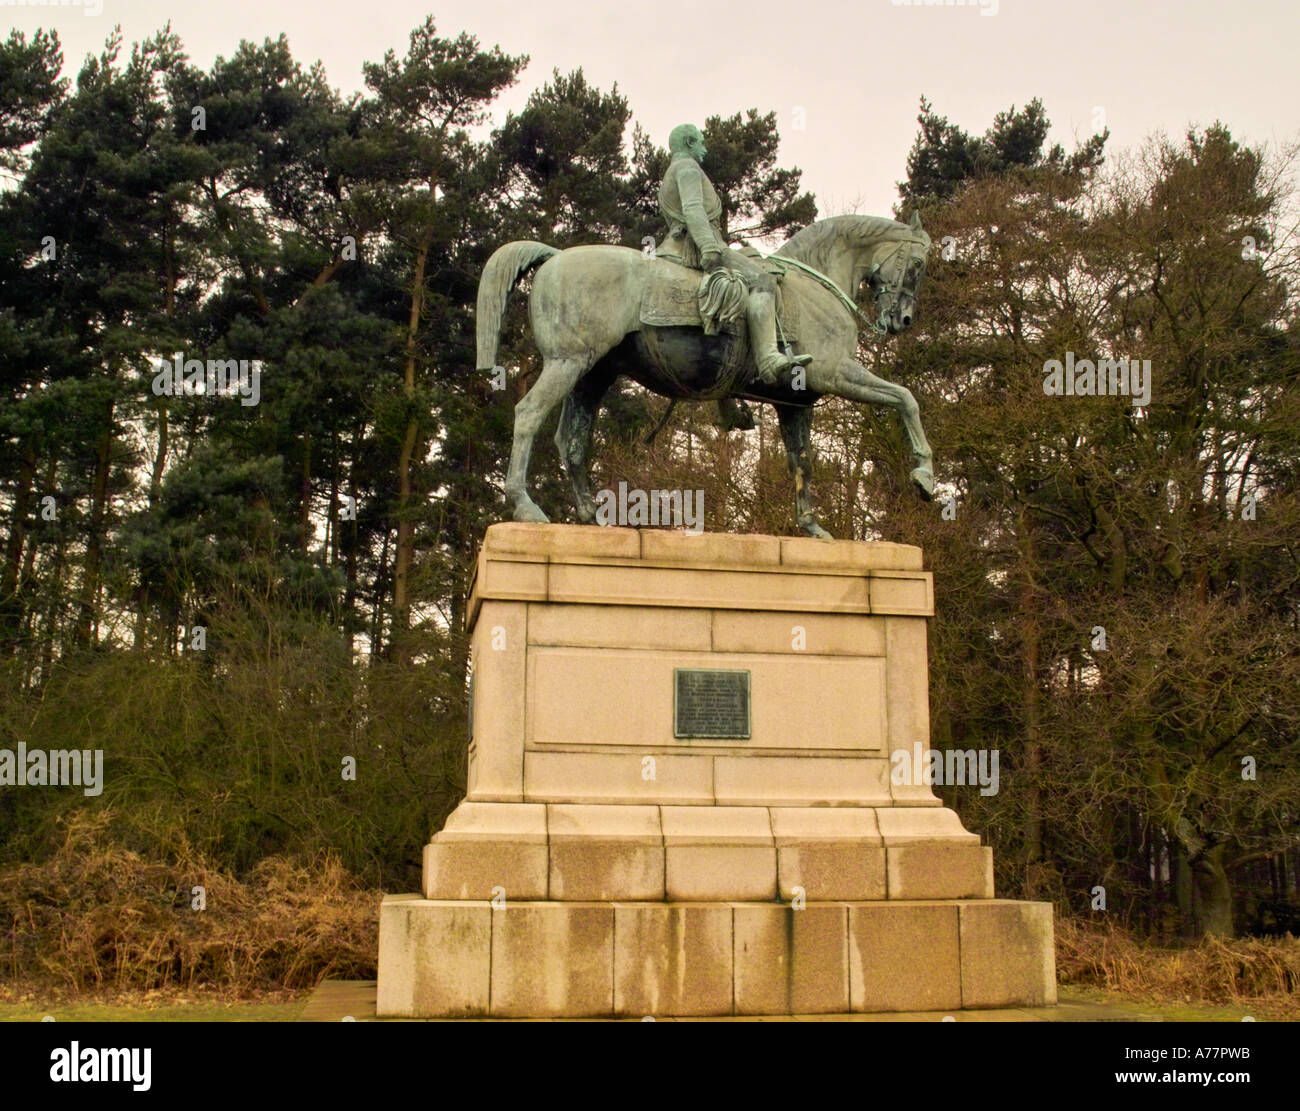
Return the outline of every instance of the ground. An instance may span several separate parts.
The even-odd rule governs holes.
[[[336,1022],[352,1010],[360,1021],[373,1016],[374,982],[330,981],[323,991],[294,993],[254,1000],[214,999],[206,991],[187,995],[152,993],[101,1000],[74,1000],[47,1002],[34,998],[0,1000],[0,1021],[39,1021],[47,1015],[58,1021],[295,1021],[314,1018]],[[953,1017],[959,1021],[1239,1021],[1250,1016],[1266,1022],[1269,1016],[1243,1004],[1222,1006],[1156,1003],[1090,988],[1066,987],[1059,988],[1060,1005],[1054,1009],[958,1012]],[[936,1020],[944,1016],[928,1014],[850,1016],[855,1020]],[[817,1021],[840,1016],[807,1016]]]

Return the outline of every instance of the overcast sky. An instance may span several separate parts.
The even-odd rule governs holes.
[[[1101,111],[1114,149],[1133,146],[1155,130],[1180,136],[1188,126],[1223,120],[1238,139],[1281,144],[1300,136],[1300,2],[1296,0],[1090,0],[985,0],[985,6],[907,6],[891,0],[712,0],[445,0],[435,6],[424,0],[208,0],[84,0],[84,6],[40,7],[0,0],[0,11],[18,28],[55,27],[63,42],[69,76],[118,23],[130,44],[172,22],[194,63],[207,67],[217,55],[231,55],[242,37],[257,41],[286,32],[295,57],[305,65],[320,58],[332,83],[346,92],[361,87],[361,64],[392,48],[404,56],[410,31],[431,11],[443,36],[469,31],[485,45],[532,57],[520,83],[501,99],[497,121],[558,70],[584,69],[590,82],[606,90],[617,82],[635,117],[663,146],[673,125],[752,108],[776,111],[782,137],[781,164],[799,166],[824,216],[849,210],[888,215],[915,131],[919,97],[926,94],[939,112],[971,131],[982,133],[996,112],[1040,96],[1053,123],[1052,138],[1069,148],[1093,132]]]

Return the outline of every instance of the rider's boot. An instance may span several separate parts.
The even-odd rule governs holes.
[[[752,290],[747,297],[746,314],[751,344],[759,378],[766,383],[774,384],[781,374],[799,366],[805,366],[812,362],[812,355],[789,356],[778,350],[776,340],[776,322],[775,293]]]

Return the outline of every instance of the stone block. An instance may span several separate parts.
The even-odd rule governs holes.
[[[841,904],[819,905],[808,904],[804,910],[789,910],[792,917],[791,1007],[793,1014],[844,1014],[850,1011],[850,976],[848,946],[849,907]]]
[[[1050,902],[990,901],[959,903],[962,1003],[965,1008],[990,1008],[1014,1006],[1054,1006],[1057,1000],[1052,911]]]
[[[737,1015],[782,1015],[790,1013],[790,933],[792,924],[790,908],[776,904],[750,904],[734,903],[731,908],[733,917],[734,1007]]]
[[[529,605],[528,622],[529,644],[551,647],[618,648],[638,648],[680,651],[709,651],[711,647],[712,619],[711,611],[649,606],[551,605],[535,603]]]
[[[849,1005],[849,981],[847,939],[848,907],[844,904],[811,906],[799,910],[787,905],[734,903],[733,934],[735,973],[735,1008],[737,1015],[847,1013]]]
[[[778,847],[778,891],[782,899],[793,899],[798,891],[809,903],[831,901],[873,900],[886,898],[885,851],[880,845],[837,841],[813,841]]]
[[[508,553],[551,560],[573,557],[605,559],[637,559],[640,555],[640,531],[632,528],[585,525],[563,525],[516,522],[501,522],[489,526],[484,535],[483,550],[494,553]]]
[[[492,910],[491,969],[491,1015],[503,1017],[592,1017],[613,1014],[613,969],[614,907],[610,904],[578,903],[519,903]]]
[[[860,904],[849,907],[848,936],[850,978],[850,1007],[853,1012],[952,1010],[962,1006],[958,913],[958,904],[939,905],[886,902],[877,904]]]
[[[614,1007],[616,1014],[631,1016],[656,1016],[726,1015],[732,1012],[732,915],[730,906],[707,904],[614,905],[615,938]]]
[[[494,558],[485,550],[481,549],[471,583],[467,606],[467,628],[472,632],[480,622],[482,604],[486,601],[545,601],[548,595],[548,564],[542,560],[523,557]]]
[[[717,567],[731,566],[746,569],[761,567],[779,567],[781,560],[781,540],[773,536],[703,532],[695,535],[676,530],[648,529],[640,531],[641,545],[640,559],[650,564],[676,563]]]
[[[862,842],[880,846],[881,840],[877,810],[870,807],[774,806],[769,809],[769,817],[774,839],[778,847],[812,841],[831,841]]]
[[[919,547],[888,542],[853,541],[843,540],[827,541],[801,537],[781,538],[781,562],[784,567],[832,570],[861,574],[876,570],[922,571],[922,551]]]
[[[653,765],[646,764],[642,753],[621,753],[528,751],[524,755],[524,792],[528,800],[561,803],[628,803],[709,804],[714,801],[712,758],[706,755],[652,754]]]
[[[915,744],[928,745],[930,734],[928,695],[928,663],[925,620],[912,617],[887,617],[886,622],[886,676],[888,731],[887,752],[892,762],[897,753],[908,762],[913,761]],[[900,806],[935,805],[938,801],[933,790],[914,770],[907,782],[894,784],[890,778],[892,798]],[[910,763],[898,765],[891,763],[891,772],[895,766],[910,767]]]
[[[663,900],[665,891],[664,854],[658,807],[626,805],[551,805],[549,810],[550,899],[565,901]]]
[[[979,845],[979,836],[966,830],[955,810],[941,806],[910,806],[879,807],[876,811],[876,818],[883,842],[886,846],[925,841],[948,841]]]
[[[717,652],[825,655],[868,657],[883,657],[885,650],[884,619],[854,614],[826,614],[793,612],[767,613],[738,610],[717,610],[712,613],[712,649]]]
[[[552,602],[627,605],[648,605],[753,610],[788,610],[841,613],[870,613],[867,578],[855,576],[784,573],[776,569],[760,572],[729,569],[706,569],[691,565],[676,566],[573,564],[551,563],[547,570],[548,598]]]
[[[523,754],[525,731],[525,690],[527,631],[527,606],[521,602],[486,601],[481,607],[481,620],[471,636],[471,655],[473,670],[473,717],[467,775],[467,798],[473,801],[522,801]]]
[[[379,1017],[484,1016],[489,1013],[490,996],[491,908],[487,903],[471,902],[449,903],[427,901],[413,895],[387,895],[380,907],[377,1013]]]
[[[667,899],[688,901],[741,899],[748,900],[776,898],[776,867],[774,847],[765,848],[723,845],[703,845],[665,848],[665,874]]]
[[[985,854],[981,845],[938,841],[934,842],[913,842],[885,847],[888,879],[888,897],[892,900],[921,900],[979,898],[985,897],[987,882]]]
[[[869,578],[869,594],[872,614],[932,616],[934,611],[932,576],[928,573],[882,571],[871,571]]]
[[[504,888],[509,899],[542,899],[547,897],[547,819],[544,805],[514,803],[478,803],[465,801],[448,817],[443,829],[424,847],[423,888],[426,899],[490,900],[499,888]]]
[[[779,806],[881,806],[890,804],[889,765],[884,758],[788,756],[720,755],[714,758],[714,793],[719,804],[742,806],[754,805]]]
[[[665,846],[667,899],[672,900],[760,900],[776,898],[776,852],[767,811],[762,808],[721,807],[664,807],[661,812]]]
[[[762,807],[734,807],[730,806],[700,807],[664,806],[661,810],[661,822],[666,845],[670,847],[720,844],[739,845],[771,846],[774,841],[769,811]]]
[[[798,890],[808,902],[869,900],[886,898],[885,856],[874,809],[853,807],[773,807],[770,812],[778,857],[778,891],[783,900],[793,900]]]

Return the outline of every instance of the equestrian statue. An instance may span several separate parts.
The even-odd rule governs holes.
[[[798,526],[811,537],[830,538],[817,520],[811,497],[811,423],[814,403],[826,394],[891,407],[900,412],[913,454],[912,483],[927,501],[933,494],[932,456],[911,391],[880,378],[856,361],[860,320],[882,335],[899,334],[911,324],[931,242],[915,214],[910,223],[852,214],[817,221],[797,233],[771,256],[727,248],[720,227],[722,205],[701,164],[707,151],[700,129],[685,123],[670,134],[671,160],[658,196],[668,233],[651,253],[614,245],[579,246],[562,251],[536,241],[516,241],[499,248],[487,261],[479,284],[476,321],[478,370],[494,370],[506,300],[520,278],[534,270],[528,308],[532,333],[544,360],[540,375],[515,408],[514,437],[505,488],[516,521],[544,522],[549,519],[528,495],[527,478],[532,443],[551,409],[562,404],[555,441],[574,493],[578,521],[594,524],[597,510],[587,470],[594,421],[603,397],[617,378],[625,375],[661,397],[717,401],[723,428],[753,427],[740,399],[771,403],[776,411],[794,482]],[[876,318],[865,319],[854,299],[863,281],[869,282]]]

